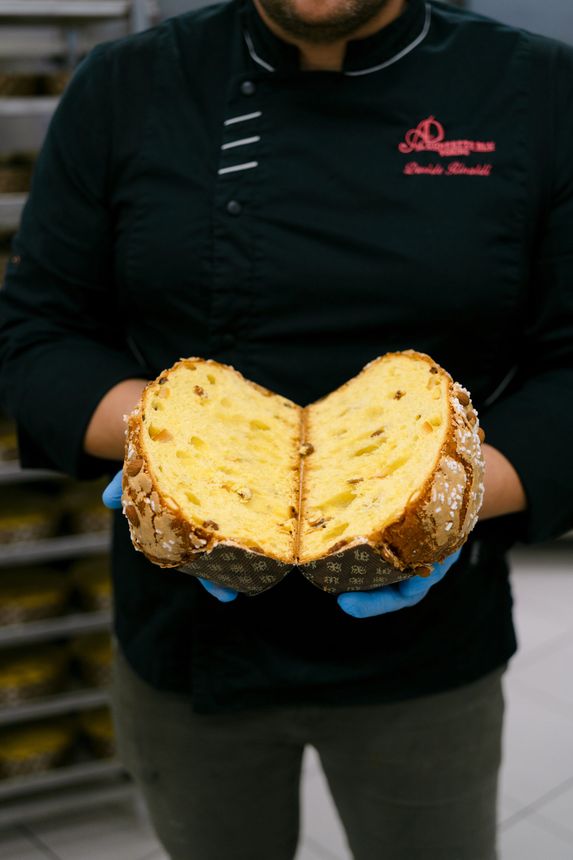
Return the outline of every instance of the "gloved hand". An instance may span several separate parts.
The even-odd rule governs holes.
[[[395,611],[412,606],[420,602],[427,594],[432,586],[439,582],[458,559],[461,553],[461,549],[451,555],[442,562],[434,565],[431,573],[427,577],[415,576],[401,582],[364,592],[347,592],[339,595],[337,601],[340,607],[348,614],[357,618],[367,618]]]
[[[122,481],[122,470],[120,470],[104,490],[102,495],[102,499],[105,506],[113,510],[117,510],[121,509]],[[200,577],[197,577],[202,586],[212,595],[222,602],[229,602],[235,599],[239,593],[235,590],[217,585]]]

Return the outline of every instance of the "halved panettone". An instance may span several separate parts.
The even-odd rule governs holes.
[[[229,366],[196,358],[181,360],[146,387],[139,405],[129,418],[124,477],[124,506],[134,546],[159,566],[178,568],[253,595],[278,582],[295,564],[318,587],[333,592],[370,589],[421,573],[462,545],[473,527],[482,501],[483,464],[477,418],[467,392],[428,356],[408,351],[381,356],[333,393],[304,409],[248,380]]]

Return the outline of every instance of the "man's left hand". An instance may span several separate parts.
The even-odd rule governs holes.
[[[427,594],[432,586],[439,582],[458,559],[462,550],[458,550],[442,562],[433,566],[431,573],[427,577],[415,576],[403,581],[366,592],[347,592],[339,595],[337,601],[340,607],[348,614],[357,618],[363,618],[372,617],[410,607],[420,602]]]

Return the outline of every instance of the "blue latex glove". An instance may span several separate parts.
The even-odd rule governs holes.
[[[415,576],[401,582],[364,592],[347,592],[339,595],[337,601],[340,607],[348,614],[357,618],[363,618],[372,617],[410,607],[420,602],[427,594],[432,586],[439,582],[458,559],[461,553],[460,549],[440,563],[434,565],[431,573],[427,577]]]
[[[105,506],[113,510],[117,510],[121,509],[122,483],[122,470],[120,470],[104,490],[102,495],[102,499]],[[235,599],[239,593],[235,590],[217,585],[200,577],[197,577],[202,586],[212,595],[222,602],[229,602]]]

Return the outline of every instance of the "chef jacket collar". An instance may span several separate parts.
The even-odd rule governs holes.
[[[400,16],[389,24],[368,37],[349,41],[343,63],[342,73],[349,76],[358,76],[376,72],[393,64],[416,48],[425,38],[430,28],[431,16],[431,6],[424,0],[408,0],[406,7]],[[299,51],[297,47],[282,40],[271,31],[260,16],[252,0],[243,0],[241,17],[244,35],[251,58],[259,67],[270,72],[299,71]]]

